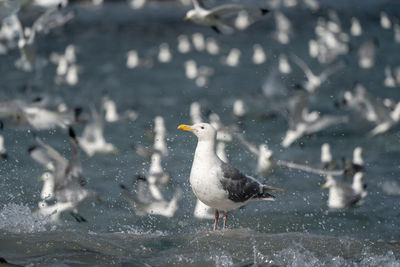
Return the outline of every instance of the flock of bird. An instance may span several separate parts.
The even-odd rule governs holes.
[[[230,125],[223,123],[217,113],[207,113],[207,123],[200,102],[193,102],[190,106],[191,125],[180,125],[179,129],[193,132],[199,140],[196,150],[190,177],[191,186],[198,199],[193,213],[196,218],[215,219],[214,230],[218,226],[219,211],[224,212],[224,229],[228,213],[254,199],[271,200],[275,197],[268,192],[282,190],[261,183],[230,165],[225,150],[226,144],[236,141],[257,158],[255,174],[266,177],[277,168],[290,168],[320,175],[327,179],[322,188],[329,188],[328,206],[332,209],[348,208],[361,203],[367,193],[363,179],[365,171],[361,147],[354,148],[353,160],[344,159],[342,163],[335,161],[330,151],[330,145],[326,143],[321,146],[321,167],[317,168],[277,159],[266,144],[252,144],[241,131],[241,123],[246,120],[250,107],[239,98],[234,102],[232,109],[237,123]],[[119,114],[118,106],[108,95],[104,95],[99,109],[93,104],[88,105],[89,113],[80,108],[71,109],[62,101],[52,108],[53,100],[42,97],[29,101],[17,99],[0,102],[0,117],[4,120],[9,120],[12,127],[25,127],[34,130],[37,145],[28,149],[31,157],[46,170],[41,177],[43,184],[36,214],[57,221],[62,212],[68,212],[79,222],[87,221],[78,213],[78,206],[87,199],[102,201],[97,193],[87,188],[79,156],[81,148],[90,158],[98,153],[115,153],[119,150],[107,140],[103,133],[105,123],[112,123],[123,120],[134,120],[141,114],[131,109]],[[308,40],[309,56],[324,64],[330,64],[319,74],[315,74],[303,59],[293,53],[278,55],[277,72],[267,77],[262,89],[265,97],[274,97],[283,85],[279,83],[279,75],[289,75],[296,66],[304,72],[305,81],[295,85],[275,112],[287,118],[288,128],[282,138],[281,146],[286,149],[303,137],[312,135],[335,125],[349,123],[349,116],[323,115],[318,111],[309,110],[309,101],[332,75],[347,68],[347,62],[337,59],[349,53],[351,40],[363,34],[361,23],[356,17],[352,18],[349,33],[344,30],[338,14],[330,9],[327,17],[319,17],[315,26],[315,39]],[[0,0],[0,54],[5,54],[17,47],[21,55],[14,66],[22,71],[37,71],[45,60],[37,57],[34,48],[36,34],[44,34],[73,20],[75,13],[66,7],[68,1],[33,1],[47,7],[31,26],[23,26],[18,17],[20,6],[18,1]],[[193,8],[186,13],[185,19],[210,28],[217,34],[235,35],[238,30],[244,30],[253,23],[274,16],[276,28],[273,36],[282,46],[294,41],[293,24],[278,8],[280,4],[290,9],[302,3],[314,12],[320,8],[317,0],[275,0],[270,2],[270,9],[233,4],[221,5],[208,10],[200,0],[192,0]],[[154,144],[151,148],[138,145],[133,148],[140,155],[151,160],[148,173],[136,175],[136,188],[131,189],[121,183],[122,193],[137,215],[152,214],[173,217],[183,193],[179,187],[169,201],[163,195],[163,186],[172,179],[161,163],[168,156],[167,131],[162,115],[154,119]],[[346,91],[336,103],[337,107],[351,110],[373,126],[368,135],[373,136],[384,133],[396,126],[400,119],[400,104],[391,99],[381,99],[373,95],[360,83],[355,84],[353,91]],[[79,83],[79,67],[74,44],[66,46],[64,54],[51,53],[49,60],[57,65],[55,82],[74,86]],[[183,34],[177,37],[177,51],[185,55],[193,49],[217,56],[221,54],[223,49],[213,37],[206,38],[200,33],[194,33],[191,37]],[[125,64],[128,69],[152,67],[156,62],[167,63],[174,59],[169,43],[161,43],[156,59],[140,57],[137,50],[128,51]],[[70,161],[40,138],[40,131],[58,128],[68,130],[71,154]],[[191,58],[184,63],[184,75],[200,87],[205,87],[216,72],[214,68],[200,65]],[[359,68],[370,69],[374,67],[379,41],[372,38],[360,46],[357,54]],[[395,43],[400,43],[400,26],[384,12],[380,12],[380,22],[383,29],[393,29]],[[385,67],[383,86],[392,87],[400,85],[400,68]],[[232,47],[222,59],[222,63],[230,67],[238,67],[242,51]],[[264,64],[269,56],[260,44],[254,44],[252,62],[257,65]],[[7,159],[5,139],[0,135],[0,156]],[[81,135],[75,135],[74,124],[84,123],[85,127]],[[146,1],[133,0],[130,5],[136,8],[143,6]],[[352,177],[353,183],[347,183],[347,177]],[[103,1],[92,1],[93,4],[100,5]],[[339,181],[338,176],[345,177],[343,181]]]

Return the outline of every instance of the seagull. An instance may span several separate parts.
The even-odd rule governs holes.
[[[392,23],[387,13],[383,11],[381,11],[380,14],[380,24],[383,29],[390,29],[392,25]]]
[[[261,45],[259,44],[254,44],[253,47],[253,54],[252,59],[253,63],[258,65],[264,63],[266,60],[266,56],[264,51]]]
[[[350,31],[351,35],[355,36],[359,36],[362,35],[362,27],[359,20],[355,17],[352,17],[351,20],[351,26]]]
[[[117,148],[112,144],[105,141],[103,133],[104,128],[102,115],[98,113],[93,105],[90,105],[90,107],[92,118],[90,122],[84,128],[82,136],[78,138],[79,144],[85,153],[90,157],[97,153],[117,153]]]
[[[290,41],[290,39],[293,34],[292,25],[289,19],[282,13],[278,11],[274,11],[275,18],[276,30],[275,34],[275,38],[282,44],[288,44]]]
[[[104,110],[104,115],[105,121],[111,123],[119,121],[124,119],[128,119],[132,121],[136,120],[138,116],[138,114],[133,110],[127,109],[129,110],[127,110],[121,114],[118,113],[116,104],[107,94],[103,96],[102,101],[102,107]]]
[[[177,37],[178,43],[177,47],[179,52],[183,54],[190,52],[191,48],[191,43],[190,45],[189,39],[187,35],[182,34]]]
[[[1,134],[0,137],[0,158],[3,159],[7,159],[8,157],[7,151],[4,145],[4,138]]]
[[[86,189],[83,187],[86,183],[82,173],[82,170],[79,159],[79,148],[77,139],[72,128],[69,128],[69,132],[71,151],[71,161],[69,161],[53,148],[49,145],[43,142],[40,138],[36,136],[36,140],[39,145],[40,146],[32,148],[30,152],[37,155],[33,150],[39,150],[41,155],[45,155],[45,159],[41,160],[45,163],[48,159],[52,162],[53,170],[43,178],[49,179],[49,183],[41,196],[44,200],[48,197],[54,198],[57,202],[53,205],[47,205],[46,201],[41,201],[37,213],[43,216],[51,216],[52,219],[57,219],[62,211],[70,211],[70,214],[79,222],[87,221],[77,213],[77,206],[87,199],[94,198],[100,202],[101,200],[96,192]],[[54,188],[52,193],[51,187]],[[53,181],[54,185],[50,185]]]
[[[337,167],[337,164],[335,160],[334,161],[330,150],[330,146],[328,143],[324,143],[321,147],[321,161],[323,169],[327,169],[328,170],[333,169]]]
[[[288,115],[289,127],[281,144],[284,147],[288,147],[301,137],[315,133],[334,125],[348,122],[348,116],[338,116],[328,115],[320,116],[320,113],[315,111],[311,112],[308,111],[308,96],[305,91],[302,87],[297,85],[294,89],[295,89],[295,93],[293,97],[289,99],[288,108]]]
[[[272,187],[261,183],[255,179],[242,173],[234,167],[222,161],[216,154],[215,148],[217,131],[209,123],[199,123],[191,126],[182,124],[177,129],[192,132],[197,136],[198,140],[190,176],[190,182],[193,192],[200,201],[209,206],[215,209],[215,214],[214,231],[216,231],[219,218],[219,211],[224,212],[223,219],[223,229],[226,229],[227,217],[229,212],[238,208],[244,205],[251,200],[273,200],[275,197],[268,192],[273,191],[282,191],[281,189]]]
[[[153,215],[161,215],[167,217],[173,217],[178,208],[178,202],[182,196],[182,192],[180,188],[177,189],[174,194],[170,201],[155,199],[150,191],[148,182],[145,177],[139,175],[136,177],[137,181],[137,194],[135,197],[126,186],[122,184],[120,184],[123,194],[135,212],[136,215],[141,216],[148,214]]]
[[[234,136],[244,148],[257,157],[257,173],[261,175],[268,176],[274,172],[277,167],[293,169],[322,176],[330,175],[333,176],[340,176],[344,174],[344,170],[331,170],[319,169],[313,168],[309,166],[281,160],[276,160],[273,156],[273,151],[269,149],[266,144],[260,144],[257,149],[257,146],[249,142],[244,138],[242,134],[235,134]]]
[[[315,90],[318,88],[332,75],[336,72],[344,67],[345,67],[345,63],[341,61],[341,62],[326,69],[318,75],[315,75],[311,70],[305,63],[304,61],[297,56],[291,53],[291,57],[296,64],[301,68],[305,75],[307,79],[307,80],[303,85],[306,90],[311,93],[316,91]]]
[[[369,69],[373,67],[375,63],[376,51],[379,45],[377,40],[376,39],[372,39],[365,42],[361,45],[358,51],[358,63],[361,68],[365,69]]]
[[[239,13],[241,11],[246,11],[249,15],[256,16],[260,16],[264,15],[269,12],[269,10],[262,8],[247,7],[242,5],[232,4],[221,5],[212,9],[206,9],[203,4],[201,0],[192,0],[194,8],[188,11],[185,16],[184,20],[190,20],[196,23],[201,25],[210,26],[215,32],[219,33],[223,32],[228,33],[232,32],[232,28],[221,21],[222,18]]]
[[[344,183],[337,182],[333,177],[328,175],[326,178],[326,183],[320,187],[324,189],[329,189],[328,206],[331,209],[341,209],[353,206],[358,203],[359,203],[361,199],[365,197],[367,193],[363,187],[359,185],[361,182],[362,174],[361,173],[354,175],[353,181],[353,185],[351,185]]]
[[[385,78],[383,82],[383,85],[387,87],[395,87],[396,85],[396,81],[393,75],[391,67],[387,65],[384,70],[385,76]]]

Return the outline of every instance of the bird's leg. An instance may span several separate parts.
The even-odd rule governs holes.
[[[217,229],[218,222],[219,218],[219,212],[216,208],[215,213],[215,218],[214,227],[214,231],[218,230]]]
[[[223,232],[226,228],[226,226],[228,214],[227,212],[224,212],[223,219]]]

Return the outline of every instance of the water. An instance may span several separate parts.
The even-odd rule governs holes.
[[[77,7],[77,18],[63,27],[37,38],[36,49],[39,56],[47,59],[52,51],[62,53],[69,43],[78,46],[77,61],[81,67],[78,86],[58,85],[54,82],[56,66],[50,62],[37,73],[23,73],[13,66],[19,55],[16,49],[0,59],[1,100],[17,98],[28,99],[47,94],[61,98],[71,107],[82,106],[86,109],[89,102],[99,103],[104,90],[118,103],[119,111],[134,107],[139,113],[138,121],[130,122],[124,121],[105,125],[105,138],[119,148],[119,154],[99,155],[90,158],[82,154],[83,172],[88,181],[87,187],[100,193],[103,204],[87,201],[78,208],[88,222],[79,224],[68,214],[62,214],[59,224],[50,224],[31,215],[37,206],[41,185],[38,178],[44,170],[28,156],[27,149],[36,142],[30,131],[14,127],[8,120],[2,133],[10,157],[1,163],[0,200],[0,255],[12,263],[24,265],[84,264],[93,265],[186,265],[249,266],[256,264],[270,266],[399,266],[399,194],[394,188],[399,187],[399,127],[392,129],[389,133],[372,138],[367,136],[370,125],[353,123],[332,128],[285,149],[279,146],[288,124],[282,116],[262,121],[250,118],[271,111],[277,105],[273,100],[263,97],[261,88],[266,78],[276,68],[278,54],[292,52],[305,59],[313,70],[324,69],[307,55],[307,40],[313,36],[313,27],[318,16],[326,16],[326,9],[314,14],[303,8],[285,10],[285,14],[296,22],[294,41],[285,47],[273,39],[274,22],[271,16],[232,36],[217,35],[212,30],[182,21],[185,10],[171,3],[157,3],[138,11],[129,10],[122,2],[97,8],[86,6]],[[226,233],[211,233],[212,221],[194,219],[192,215],[195,203],[188,181],[196,137],[177,131],[178,124],[189,123],[189,104],[199,100],[204,112],[211,110],[219,114],[224,124],[232,123],[232,102],[241,97],[249,107],[250,119],[245,121],[243,130],[247,139],[255,143],[267,142],[278,158],[318,167],[321,143],[330,142],[334,158],[350,157],[355,146],[363,146],[368,195],[362,205],[353,209],[330,211],[327,207],[327,193],[319,188],[324,178],[279,168],[270,178],[260,179],[273,186],[284,188],[285,192],[277,193],[276,202],[254,202],[230,215]],[[399,17],[396,1],[347,4],[324,1],[323,6],[336,8],[346,30],[351,16],[358,15],[365,33],[362,37],[350,39],[353,49],[344,57],[349,66],[331,77],[311,99],[311,107],[324,113],[348,114],[335,108],[333,103],[344,90],[350,90],[355,81],[360,81],[375,95],[399,100],[399,88],[382,88],[384,65],[398,65],[397,45],[393,43],[393,33],[380,28],[378,10],[384,9],[392,15]],[[152,128],[155,115],[164,116],[168,133],[169,156],[163,160],[164,168],[172,174],[172,182],[162,190],[168,200],[178,186],[184,191],[179,210],[172,219],[155,216],[136,216],[120,192],[119,184],[132,185],[134,175],[147,171],[149,163],[130,148],[133,144],[153,145],[145,129]],[[222,49],[221,55],[211,56],[204,52],[176,53],[177,37],[181,34],[189,35],[197,31],[218,41]],[[376,65],[372,70],[359,70],[356,58],[358,45],[375,36],[380,42]],[[194,59],[198,64],[213,67],[215,72],[206,88],[198,88],[194,82],[185,78],[184,61]],[[247,174],[255,175],[256,160],[238,144],[233,143],[226,146],[229,161]],[[63,154],[69,156],[68,135],[62,129],[36,133]],[[141,67],[131,70],[125,68],[126,52],[135,48],[141,58],[155,59],[152,68]],[[239,67],[233,68],[221,64],[221,59],[232,48],[240,48],[242,52]],[[267,62],[261,65],[251,64],[253,43],[260,43],[268,54]],[[279,78],[287,88],[303,80],[303,73],[293,64],[293,73]],[[157,61],[158,46],[168,42],[173,55],[172,62],[163,64]],[[78,124],[75,129],[80,136],[83,126]]]

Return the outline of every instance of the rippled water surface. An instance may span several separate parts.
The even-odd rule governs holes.
[[[244,31],[229,35],[218,35],[210,29],[182,21],[186,9],[170,2],[151,4],[140,10],[133,10],[121,2],[98,7],[72,5],[77,12],[74,20],[46,35],[39,35],[35,45],[38,56],[48,60],[51,52],[62,53],[69,43],[77,46],[77,62],[80,67],[78,85],[59,85],[54,82],[56,67],[51,61],[33,74],[16,70],[14,63],[19,56],[17,48],[0,57],[0,99],[32,99],[39,95],[48,95],[64,100],[68,106],[88,108],[88,103],[99,105],[104,91],[117,102],[119,111],[134,108],[139,114],[137,121],[123,121],[105,125],[105,138],[119,148],[119,153],[88,157],[82,153],[82,165],[88,188],[98,191],[104,202],[85,202],[78,209],[88,222],[79,224],[68,214],[63,214],[59,223],[50,224],[31,215],[36,208],[42,184],[37,180],[44,170],[28,155],[27,148],[36,144],[31,131],[13,126],[11,121],[5,120],[3,133],[9,157],[0,164],[0,256],[12,263],[24,265],[86,264],[91,265],[151,266],[179,265],[251,266],[255,264],[270,266],[400,266],[399,200],[400,150],[398,126],[385,134],[374,137],[366,136],[372,126],[362,122],[353,113],[335,108],[334,102],[357,81],[362,82],[373,95],[400,101],[400,88],[383,88],[384,66],[400,66],[399,45],[394,43],[392,31],[383,31],[379,25],[379,10],[384,10],[400,18],[400,7],[396,1],[383,1],[379,4],[373,1],[344,1],[334,4],[323,0],[321,11],[314,13],[302,7],[283,10],[294,24],[293,42],[285,46],[273,39],[274,21],[272,16],[267,16]],[[218,113],[225,124],[233,123],[232,102],[241,97],[248,107],[248,119],[244,119],[242,131],[248,140],[257,144],[267,142],[277,158],[320,167],[320,145],[326,142],[331,144],[332,154],[339,160],[343,157],[351,158],[354,147],[362,146],[366,170],[365,178],[368,194],[361,206],[332,212],[327,206],[327,191],[320,190],[325,178],[297,171],[278,168],[270,177],[259,179],[285,190],[277,193],[275,202],[254,202],[230,215],[227,232],[210,232],[213,221],[196,219],[192,216],[196,198],[191,191],[188,179],[196,142],[195,137],[177,130],[179,123],[190,123],[189,106],[194,101],[200,101],[204,114],[209,110]],[[364,28],[364,35],[357,38],[351,37],[351,48],[348,54],[339,58],[347,62],[347,67],[332,76],[310,99],[310,109],[332,114],[353,114],[351,123],[334,127],[298,142],[286,150],[279,145],[288,126],[285,118],[279,115],[267,120],[257,120],[259,116],[276,110],[277,101],[285,98],[286,90],[277,92],[275,98],[265,98],[261,88],[271,73],[276,71],[279,53],[294,53],[305,60],[315,72],[326,67],[308,56],[307,41],[314,36],[313,28],[319,16],[327,16],[327,7],[336,9],[346,32],[352,15],[358,16]],[[150,132],[156,115],[162,115],[166,123],[169,154],[163,161],[164,168],[172,175],[171,183],[161,189],[168,200],[178,186],[183,189],[180,207],[173,218],[154,216],[136,216],[121,194],[119,183],[132,186],[134,175],[147,172],[150,163],[130,148],[135,144],[153,146]],[[187,54],[177,53],[177,38],[181,33],[191,36],[195,31],[218,40],[222,51],[217,56],[193,50]],[[231,163],[249,175],[255,175],[256,159],[237,143],[227,143],[227,154]],[[380,40],[374,69],[362,70],[357,67],[357,50],[362,42],[372,38]],[[184,62],[190,59],[215,70],[206,87],[201,88],[185,77]],[[63,154],[69,156],[68,133],[58,129],[36,133]],[[141,57],[153,62],[152,67],[125,68],[126,52],[136,49]],[[293,72],[288,75],[278,75],[277,80],[288,88],[305,80],[301,71],[292,63]],[[220,63],[232,47],[242,51],[239,67],[230,67]],[[267,61],[259,66],[251,62],[253,43],[261,44],[267,54]],[[161,63],[156,60],[160,43],[168,43],[173,56],[170,63]],[[75,125],[75,129],[79,135],[84,125]],[[26,11],[24,20],[30,21],[30,13]]]

